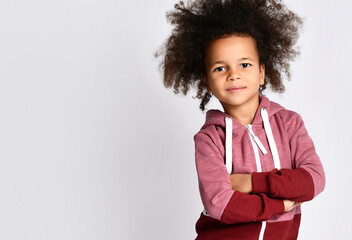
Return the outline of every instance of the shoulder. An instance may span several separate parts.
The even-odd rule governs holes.
[[[285,123],[291,123],[295,121],[301,120],[302,119],[300,114],[294,111],[283,108],[284,109],[282,109],[276,113],[281,117],[281,119],[285,120]]]
[[[294,134],[297,130],[303,126],[304,126],[304,123],[302,118],[300,114],[294,111],[284,108],[277,112],[277,114],[280,118],[284,127],[289,135],[290,135]]]
[[[284,107],[278,103],[270,100],[268,98],[262,97],[263,102],[263,106],[269,108],[269,118],[273,117],[277,119],[280,119],[282,123],[285,127],[291,126],[292,124],[295,125],[302,121],[301,115],[294,111],[288,109]]]
[[[199,132],[194,135],[194,139],[199,138],[201,138],[207,136],[208,138],[215,139],[220,137],[224,135],[225,123],[225,118],[226,114],[218,110],[212,109],[207,111],[206,116],[205,122],[199,131]]]
[[[224,149],[225,133],[221,126],[214,125],[210,125],[201,129],[199,132],[194,135],[194,140],[196,153],[203,153],[207,155],[213,155],[213,153],[220,154],[219,156],[224,156]]]
[[[214,142],[215,144],[224,134],[224,130],[219,126],[214,125],[211,125],[204,127],[198,132],[193,137],[195,141],[198,140],[203,140],[208,139]]]

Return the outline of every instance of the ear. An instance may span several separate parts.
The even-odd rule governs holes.
[[[201,74],[201,78],[203,83],[208,91],[211,91],[211,89],[209,88],[207,76],[203,74]]]
[[[259,74],[260,80],[260,85],[263,85],[265,82],[265,66],[266,65],[262,64],[260,66],[260,70],[259,68],[260,72]]]

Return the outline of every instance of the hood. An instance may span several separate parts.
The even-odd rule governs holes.
[[[227,116],[232,118],[233,122],[233,129],[245,127],[236,120],[229,115],[219,110],[215,109],[211,109],[207,111],[206,116],[206,121],[204,125],[203,125],[201,129],[203,129],[211,125],[216,125],[221,127],[225,127],[225,117]],[[271,102],[267,97],[261,96],[259,98],[260,103],[257,111],[253,120],[252,125],[263,125],[263,120],[259,111],[262,107],[266,107],[269,117],[269,118],[284,108],[280,105],[274,102]]]

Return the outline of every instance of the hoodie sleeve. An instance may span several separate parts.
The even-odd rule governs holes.
[[[285,124],[289,140],[292,161],[294,169],[275,169],[270,172],[254,173],[252,178],[253,184],[253,193],[266,193],[270,196],[288,199],[300,202],[308,201],[312,199],[321,192],[322,192],[325,186],[325,174],[320,159],[315,150],[314,144],[307,131],[300,115],[292,111],[288,111],[280,116]]]
[[[195,157],[201,198],[205,209],[210,216],[225,223],[247,222],[255,220],[266,220],[276,215],[284,213],[284,205],[282,200],[274,199],[269,197],[265,194],[247,194],[232,190],[230,179],[222,156],[219,149],[208,135],[200,132],[194,136],[195,144]]]

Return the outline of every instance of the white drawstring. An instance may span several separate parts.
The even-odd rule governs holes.
[[[263,221],[262,224],[259,236],[259,239],[257,240],[263,240],[264,239],[264,235],[266,227],[266,221]]]
[[[230,176],[232,173],[232,134],[233,133],[232,126],[232,121],[231,117],[226,116],[225,118],[226,128],[225,145],[226,157],[225,161],[226,163],[226,167],[229,174]]]
[[[273,157],[275,169],[276,167],[279,171],[281,168],[281,166],[277,148],[275,142],[270,124],[268,114],[266,108],[262,107],[264,108],[261,108],[261,115],[264,123],[264,127],[268,140],[271,152]]]

